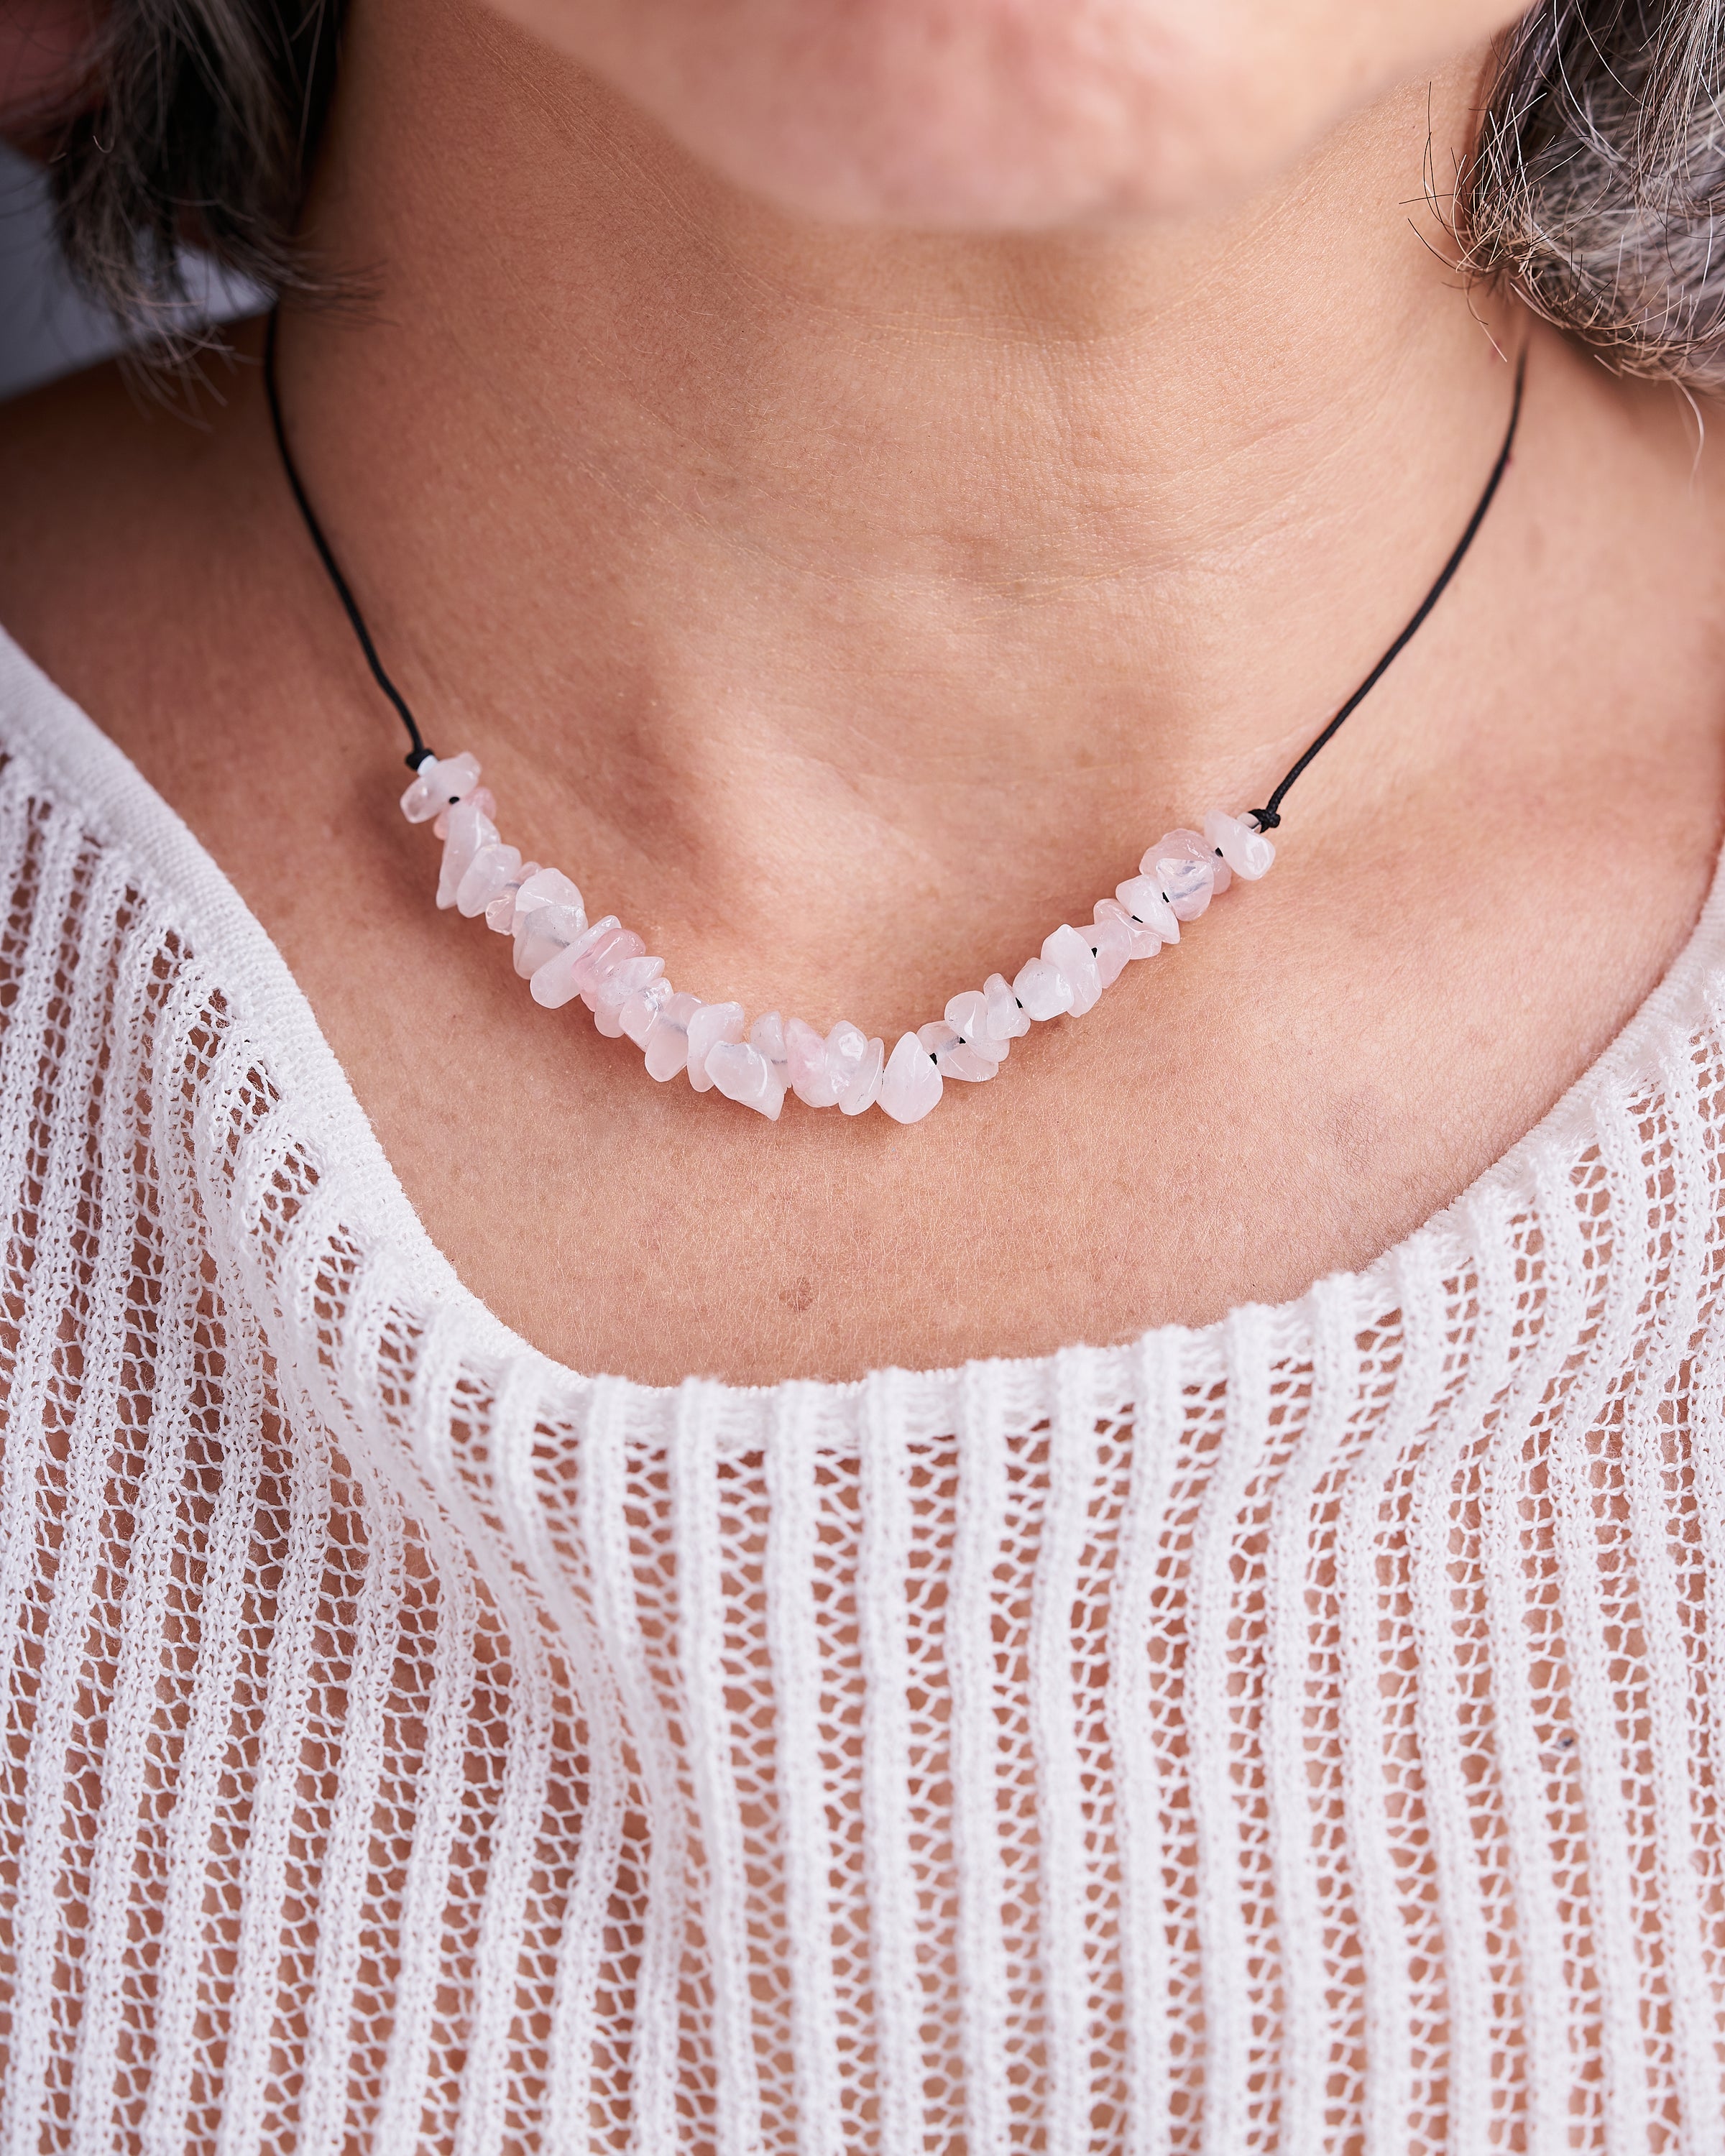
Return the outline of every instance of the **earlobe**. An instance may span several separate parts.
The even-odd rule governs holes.
[[[94,89],[104,10],[99,0],[8,0],[0,13],[0,136],[28,153],[42,151],[53,129],[77,108],[81,91]]]

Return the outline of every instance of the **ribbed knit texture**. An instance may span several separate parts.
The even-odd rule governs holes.
[[[501,2151],[1051,2154],[1725,2150],[1725,1878],[1711,1706],[1725,1554],[1719,1179],[1725,902],[1615,1050],[1499,1170],[1367,1273],[1124,1349],[747,1392],[696,1382],[670,1393],[561,1371],[490,1318],[429,1245],[276,953],[191,838],[89,723],[0,642],[0,1176],[9,1224],[0,1301],[7,1742],[0,1764],[0,2156],[141,2149],[167,2156],[501,2156]]]

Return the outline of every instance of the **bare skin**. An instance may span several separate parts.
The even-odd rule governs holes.
[[[1399,83],[1420,81],[1468,41],[1497,33],[1522,12],[1514,0],[865,0],[812,9],[796,0],[497,0],[501,8],[631,97],[680,144],[737,184],[798,213],[843,222],[971,230],[1043,230],[1209,206],[1274,177],[1328,125]]]
[[[437,847],[395,815],[401,747],[290,511],[252,365],[213,372],[198,428],[141,408],[109,372],[53,390],[0,418],[0,619],[182,812],[282,947],[432,1236],[501,1317],[562,1360],[662,1382],[698,1370],[747,1382],[1041,1351],[1289,1296],[1406,1235],[1497,1158],[1599,1053],[1681,948],[1704,896],[1725,817],[1725,504],[1687,410],[1669,393],[1630,389],[1445,270],[1418,198],[1430,117],[1436,171],[1464,141],[1479,52],[1332,131],[1292,176],[1206,218],[1018,237],[832,227],[736,192],[577,65],[459,0],[360,0],[310,224],[322,249],[373,274],[372,307],[287,321],[283,388],[311,490],[433,742],[480,755],[512,835],[647,934],[680,986],[895,1036],[1111,891],[1157,833],[1214,804],[1254,804],[1398,628],[1465,523],[1507,417],[1511,352],[1531,336],[1527,413],[1512,472],[1465,572],[1414,647],[1294,795],[1276,872],[1125,978],[1089,1018],[1037,1029],[992,1085],[958,1088],[915,1129],[787,1107],[780,1124],[643,1076],[637,1051],[532,1006],[496,938],[430,907]]]

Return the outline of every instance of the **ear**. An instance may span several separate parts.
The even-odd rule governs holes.
[[[105,8],[101,0],[7,0],[0,8],[0,136],[26,151],[40,151],[50,128],[78,105],[80,91],[93,90]]]

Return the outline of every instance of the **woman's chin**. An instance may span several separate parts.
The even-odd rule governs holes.
[[[1240,0],[1199,10],[1165,0],[1099,0],[1055,8],[1024,0],[865,0],[855,7],[798,9],[783,0],[495,0],[505,13],[597,74],[644,110],[682,149],[731,183],[798,217],[846,224],[985,233],[1104,224],[1206,208],[1236,199],[1289,165],[1333,121],[1414,67],[1435,64],[1517,11],[1502,0],[1466,0],[1396,11],[1403,49],[1360,38],[1353,10],[1340,13],[1332,34],[1314,35],[1311,17],[1330,12],[1332,0],[1290,8]]]

